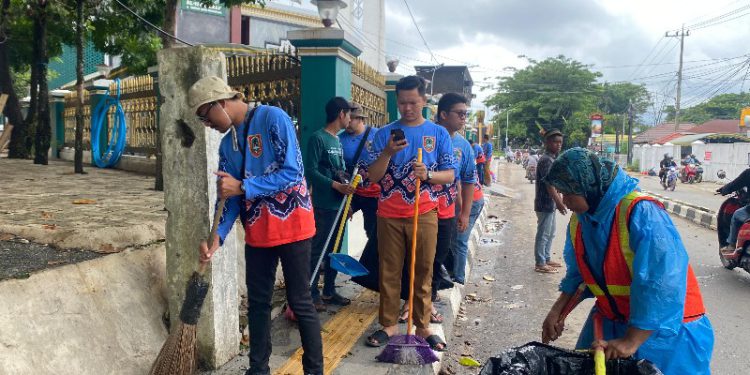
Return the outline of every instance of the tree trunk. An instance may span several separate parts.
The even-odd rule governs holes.
[[[13,84],[8,53],[8,43],[0,43],[0,92],[8,94],[7,101],[3,113],[8,119],[10,126],[6,124],[6,131],[9,135],[13,133],[12,129],[23,124],[23,117],[20,106],[19,100],[13,88]],[[8,13],[10,5],[10,0],[2,0],[0,7],[0,22],[1,32],[9,38],[11,37],[10,33],[5,26],[8,23],[3,21],[9,17]]]
[[[84,28],[84,17],[83,12],[84,4],[84,0],[77,0],[76,37],[76,74],[77,78],[76,85],[76,89],[77,95],[75,116],[76,120],[75,133],[75,148],[74,163],[75,173],[85,173],[83,169],[83,78],[83,73],[84,69],[83,64]]]
[[[15,125],[11,134],[11,140],[9,146],[9,158],[28,159],[31,155],[31,151],[34,141],[36,130],[38,99],[38,91],[40,78],[41,54],[39,42],[41,27],[38,20],[40,16],[38,6],[33,5],[32,9],[33,39],[38,42],[32,44],[31,78],[30,79],[30,101],[25,121]]]
[[[166,0],[164,17],[163,30],[171,35],[176,35],[176,17],[178,2],[178,0]],[[166,35],[162,34],[161,37],[163,48],[170,48],[174,46],[175,41],[170,37]]]
[[[34,146],[34,164],[48,165],[48,154],[50,147],[51,134],[49,104],[49,96],[47,74],[47,65],[48,61],[47,48],[47,0],[39,0],[38,13],[39,30],[40,32],[38,42],[40,48],[39,59],[39,91],[37,123]]]

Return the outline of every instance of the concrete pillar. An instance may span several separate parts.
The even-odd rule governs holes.
[[[64,120],[64,99],[65,91],[55,91],[51,92],[49,101],[50,105],[50,126],[52,130],[49,154],[50,158],[59,158],[59,151],[63,146],[65,141],[64,137],[65,133]]]
[[[398,120],[400,117],[397,106],[395,87],[397,83],[403,76],[399,74],[395,73],[386,73],[385,75],[386,87],[385,85],[386,101],[386,106],[389,116],[388,122],[392,122]]]
[[[189,109],[187,94],[190,86],[199,79],[208,76],[218,76],[226,80],[226,67],[225,56],[221,53],[199,46],[198,47],[166,49],[158,52],[159,76],[159,88],[162,100],[159,117],[159,126],[161,138],[162,168],[164,179],[165,205],[168,215],[166,229],[167,277],[170,315],[173,329],[178,322],[187,280],[198,265],[198,247],[200,242],[208,237],[216,200],[216,177],[213,173],[219,167],[218,148],[223,135],[204,126]],[[206,367],[217,368],[238,354],[239,340],[237,254],[239,249],[236,233],[232,230],[221,248],[214,256],[205,276],[211,285],[198,325],[198,348],[199,358]]]
[[[341,29],[335,28],[313,28],[315,29],[292,30],[286,34],[292,45],[296,47],[302,63],[301,74],[301,85],[300,132],[301,136],[300,145],[304,154],[309,137],[317,130],[325,126],[326,122],[325,113],[325,105],[333,96],[340,96],[351,100],[351,68],[355,58],[360,55],[362,50],[361,43],[352,36]]]

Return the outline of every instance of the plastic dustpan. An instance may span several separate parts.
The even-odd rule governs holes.
[[[353,277],[364,276],[370,273],[361,263],[360,264],[357,260],[346,254],[338,253],[332,253],[328,255],[330,258],[330,266],[337,271]]]

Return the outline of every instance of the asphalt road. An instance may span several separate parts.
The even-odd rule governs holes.
[[[719,195],[714,194],[715,190],[721,186],[713,182],[704,182],[697,184],[686,184],[678,181],[676,186],[675,191],[665,191],[661,185],[658,177],[639,175],[632,175],[641,181],[640,185],[642,189],[652,192],[660,194],[664,196],[700,206],[705,207],[713,211],[718,211],[721,204],[726,198]]]
[[[483,364],[492,356],[506,349],[521,345],[527,342],[540,340],[542,322],[557,295],[557,284],[563,273],[553,275],[539,274],[533,271],[533,244],[537,221],[533,210],[533,186],[523,179],[523,169],[516,165],[501,164],[498,170],[501,182],[513,198],[495,198],[488,214],[497,216],[500,229],[494,234],[486,236],[477,256],[477,263],[466,288],[466,294],[475,293],[475,298],[468,297],[464,302],[465,318],[458,321],[454,336],[449,339],[450,356],[444,367],[444,374],[476,374],[479,370],[460,366],[457,361],[463,356],[470,356]],[[714,327],[716,344],[713,351],[712,371],[716,374],[746,374],[750,364],[750,360],[745,353],[750,346],[750,324],[746,318],[750,313],[750,275],[741,270],[727,270],[722,268],[718,258],[715,232],[679,218],[673,218],[691,258],[691,262],[700,284],[708,314]],[[576,308],[567,321],[567,331],[554,345],[566,348],[572,348],[591,304],[587,301]],[[567,218],[558,214],[556,236],[553,248],[553,259],[560,260]],[[700,194],[696,189],[684,189],[686,194]],[[485,280],[487,276],[494,281]]]

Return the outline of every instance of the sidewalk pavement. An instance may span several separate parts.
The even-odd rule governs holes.
[[[77,264],[66,265],[32,274],[29,279],[0,281],[0,295],[40,295],[34,303],[39,306],[65,299],[70,307],[94,298],[98,307],[87,310],[86,316],[77,330],[79,337],[65,329],[66,316],[37,322],[37,330],[67,332],[59,343],[69,342],[68,349],[78,364],[85,360],[86,345],[107,347],[95,327],[87,325],[83,321],[97,321],[113,311],[125,312],[119,304],[126,300],[108,294],[131,290],[133,306],[139,313],[111,321],[122,345],[111,349],[130,359],[116,365],[125,373],[148,366],[157,352],[149,354],[163,339],[163,328],[157,323],[164,308],[163,284],[164,280],[164,228],[167,214],[163,207],[163,192],[153,191],[153,177],[115,170],[87,167],[85,176],[74,174],[72,162],[53,161],[47,166],[34,165],[28,160],[0,159],[0,167],[5,173],[0,183],[3,193],[0,198],[0,241],[8,241],[9,234],[62,250],[82,249],[105,253],[123,252],[119,255]],[[350,374],[364,371],[369,374],[436,374],[440,365],[417,367],[377,363],[374,358],[383,349],[364,347],[364,338],[376,329],[378,301],[376,293],[366,291],[341,275],[338,292],[354,300],[351,306],[321,314],[327,362],[335,366],[329,373]],[[300,366],[300,341],[295,325],[280,316],[284,290],[279,288],[276,292],[272,337],[274,348],[271,365],[280,374],[297,374]],[[22,335],[26,328],[14,325],[12,318],[4,323],[10,326],[16,348],[34,348],[49,355],[10,359],[13,365],[26,366],[33,362],[61,360],[55,353],[54,342],[46,342],[33,334]],[[448,340],[463,297],[463,287],[440,291],[442,301],[435,304],[445,317],[444,324],[433,324],[433,331]],[[350,256],[359,257],[365,241],[361,215],[356,214],[349,227]],[[65,280],[81,292],[56,297],[53,290],[43,296],[38,293],[54,279]],[[247,356],[239,356],[219,370],[203,374],[241,374],[247,365]],[[486,220],[486,209],[473,229],[470,244],[469,264],[471,264]],[[78,373],[92,373],[112,366],[103,356]],[[95,284],[86,276],[92,272],[110,275],[109,287],[104,278]],[[13,309],[23,315],[45,313],[30,305]],[[137,337],[125,337],[126,326],[144,327]],[[125,348],[141,347],[135,355]],[[488,188],[484,199],[495,199]],[[238,259],[239,267],[244,265],[243,259]]]
[[[4,171],[0,184],[0,233],[9,233],[42,244],[48,244],[59,249],[81,249],[104,253],[118,252],[130,247],[145,246],[164,239],[167,213],[164,209],[163,193],[153,190],[154,178],[117,170],[85,167],[86,175],[73,174],[73,163],[51,160],[48,166],[36,165],[29,160],[0,158],[0,170]]]

